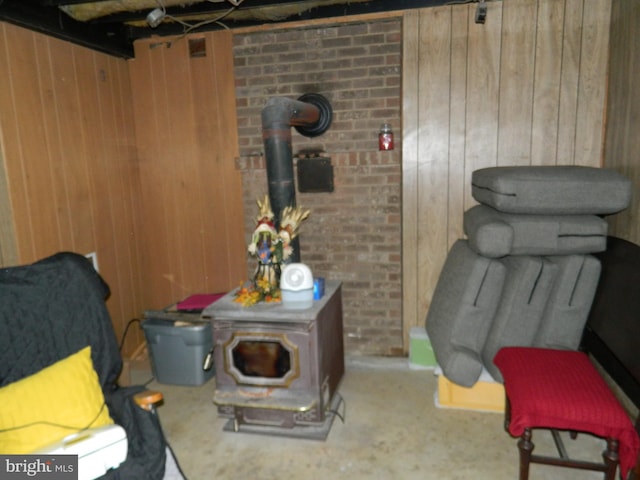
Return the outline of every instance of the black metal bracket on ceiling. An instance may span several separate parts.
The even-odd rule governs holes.
[[[177,22],[163,22],[155,28],[149,27],[145,22],[150,9],[116,13],[85,22],[75,20],[59,9],[60,6],[82,3],[99,3],[109,0],[0,0],[0,20],[71,42],[118,57],[132,58],[134,54],[133,41],[153,36],[183,35],[185,26]],[[228,16],[224,21],[227,28],[236,28],[291,21],[339,18],[355,15],[422,8],[445,5],[451,0],[396,0],[392,1],[374,0],[359,2],[344,1],[344,3],[328,4],[311,4],[302,11],[273,21],[259,19],[235,20]],[[227,11],[231,5],[225,2],[202,1],[191,5],[185,6],[166,7],[166,12],[173,17],[193,18],[199,15],[216,15]],[[274,8],[295,4],[304,4],[307,0],[244,0],[237,9],[247,12],[266,7]],[[226,27],[215,22],[200,27],[197,31],[218,30]]]

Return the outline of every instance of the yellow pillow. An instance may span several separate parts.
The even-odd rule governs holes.
[[[113,423],[108,410],[91,358],[91,347],[86,347],[78,352],[43,369],[35,374],[0,388],[0,454],[26,454],[88,427],[97,427]]]

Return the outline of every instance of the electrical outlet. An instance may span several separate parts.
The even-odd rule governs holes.
[[[96,271],[97,272],[99,272],[98,261],[96,252],[92,252],[85,255],[85,257],[89,259],[92,263],[93,267]]]

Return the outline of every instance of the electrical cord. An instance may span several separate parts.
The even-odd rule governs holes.
[[[133,318],[128,322],[123,333],[119,346],[119,351],[122,352],[122,351],[126,337],[127,334],[129,329],[132,324],[137,322],[140,326],[142,321],[138,318]]]
[[[126,337],[130,327],[135,323],[138,323],[141,327],[142,323],[141,319],[137,318],[132,318],[127,324],[123,333],[121,339],[119,346],[119,351],[122,352],[122,351]],[[144,383],[142,385],[146,388],[155,378],[153,375],[151,378]]]
[[[229,28],[220,21],[240,6],[244,0],[228,0],[233,6],[215,18],[209,19],[196,23],[189,23],[167,13],[166,8],[162,0],[155,0],[163,14],[163,17],[168,18],[182,25],[185,29],[182,34],[178,39],[183,37],[192,31],[207,24],[217,23],[224,28],[227,29]],[[218,2],[210,2],[214,4]]]
[[[121,353],[126,339],[126,337],[130,328],[134,323],[138,323],[141,327],[141,320],[138,318],[132,318],[128,322],[122,335],[121,340],[119,346],[119,350]],[[147,382],[142,385],[146,388],[154,379],[153,375]]]
[[[99,417],[102,413],[106,407],[106,401],[103,402],[98,412],[89,423],[85,426],[81,427],[51,422],[44,420],[31,422],[27,424],[20,425],[3,429],[0,429],[0,433],[4,433],[17,430],[28,428],[37,425],[47,425],[76,431],[79,433],[88,430]]]
[[[146,389],[155,379],[155,377],[154,376],[150,376],[152,377],[142,384]]]
[[[238,4],[232,7],[228,10],[217,17],[212,19],[205,20],[195,24],[191,24],[183,33],[182,36],[186,35],[192,31],[202,26],[210,24],[215,23],[219,24],[222,28],[229,29],[226,25],[220,22],[220,21],[232,12],[237,9],[241,2],[241,0]],[[184,25],[186,22],[179,22]]]
[[[338,398],[339,396],[340,402],[338,402],[343,404],[343,411],[342,415],[338,410],[339,409],[328,409],[327,411],[337,416],[341,420],[343,424],[345,423],[346,413],[346,401],[344,401],[344,399],[340,394],[336,392],[335,394]]]

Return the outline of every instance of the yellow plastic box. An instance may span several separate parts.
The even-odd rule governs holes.
[[[473,386],[469,388],[458,385],[448,380],[441,372],[436,371],[438,378],[438,386],[436,394],[436,405],[440,407],[449,408],[454,408],[504,413],[505,405],[505,393],[503,385],[493,380],[487,372],[484,372],[479,381]]]

